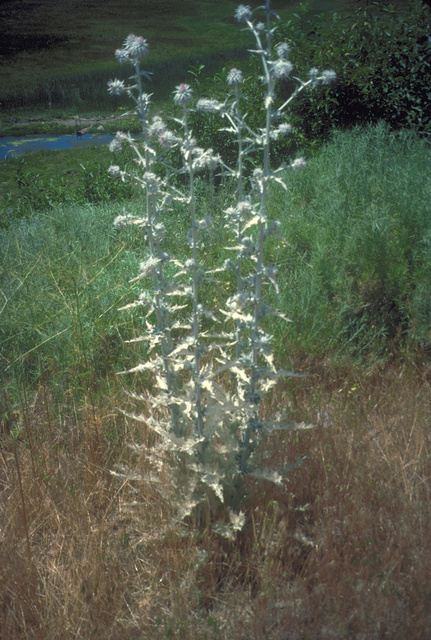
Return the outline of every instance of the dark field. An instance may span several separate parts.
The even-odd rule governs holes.
[[[106,97],[106,82],[110,76],[125,72],[115,61],[114,52],[130,32],[138,33],[148,40],[150,48],[147,69],[155,73],[153,90],[158,97],[165,97],[187,72],[188,66],[205,64],[205,73],[214,74],[230,63],[248,58],[246,34],[235,25],[234,10],[239,3],[235,0],[183,0],[179,2],[175,0],[140,0],[93,2],[85,0],[18,0],[0,3],[0,22],[2,29],[0,48],[0,110],[69,108],[74,105],[84,108],[109,109],[113,105]],[[314,0],[308,4],[308,13],[352,11],[362,4],[351,0],[338,0],[334,2]],[[271,7],[279,13],[282,20],[288,19],[300,4],[297,0],[289,1],[277,0]]]

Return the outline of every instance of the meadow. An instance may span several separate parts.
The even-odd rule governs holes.
[[[266,442],[265,451],[270,462],[306,455],[307,461],[291,474],[283,490],[248,485],[248,525],[233,544],[208,533],[170,526],[177,492],[165,468],[164,484],[112,477],[110,471],[128,466],[144,472],[129,442],[150,443],[152,436],[117,411],[127,404],[123,389],[141,391],[143,380],[115,376],[117,371],[131,367],[139,356],[138,346],[125,348],[123,341],[139,333],[142,317],[117,311],[137,294],[129,276],[137,270],[142,251],[139,232],[111,227],[123,201],[66,205],[18,219],[1,232],[2,280],[1,358],[2,362],[2,638],[65,637],[162,638],[283,638],[288,631],[297,638],[364,637],[423,638],[429,628],[429,538],[430,412],[429,214],[429,146],[414,136],[397,137],[382,127],[337,134],[289,185],[289,197],[275,189],[269,204],[282,220],[284,241],[270,251],[280,271],[281,307],[294,321],[287,329],[281,323],[273,328],[276,360],[307,374],[305,379],[280,384],[264,408],[270,413],[287,402],[294,417],[318,424],[316,431]],[[180,208],[167,222],[170,249],[181,255],[180,234],[185,214]],[[204,214],[208,203],[208,185],[200,184],[199,200]],[[224,207],[229,194],[219,188],[216,204]],[[213,245],[207,259],[219,261],[219,250]],[[138,212],[141,204],[131,198],[128,209]]]
[[[36,638],[188,639],[324,640],[332,638],[424,640],[431,632],[430,472],[431,468],[430,415],[431,284],[430,147],[426,132],[379,119],[338,127],[345,115],[335,108],[328,115],[332,126],[324,126],[323,105],[330,94],[325,90],[301,101],[293,116],[303,115],[305,134],[295,119],[296,143],[274,145],[273,162],[295,159],[300,148],[309,159],[302,171],[284,170],[280,175],[287,189],[272,181],[266,198],[267,229],[279,220],[279,234],[267,238],[263,257],[277,268],[279,292],[265,286],[263,300],[293,320],[287,324],[276,315],[265,320],[277,366],[305,376],[282,379],[261,403],[261,416],[270,417],[286,407],[293,421],[313,425],[312,429],[271,433],[261,438],[260,455],[268,467],[290,469],[280,486],[245,475],[244,525],[232,540],[216,534],[210,522],[176,518],[180,487],[167,455],[149,457],[159,438],[146,425],[131,418],[139,403],[149,410],[155,385],[151,373],[117,375],[151,359],[149,348],[141,341],[124,344],[150,329],[141,307],[119,310],[140,296],[143,282],[135,277],[148,253],[140,226],[113,227],[114,218],[122,214],[141,216],[145,198],[131,178],[135,157],[129,148],[36,153],[4,164],[0,218],[0,487],[0,636],[6,640]],[[224,212],[236,202],[236,181],[224,175],[214,181],[204,174],[193,176],[193,194],[200,221],[212,215],[213,227],[202,231],[204,270],[211,273],[230,256]],[[191,254],[184,237],[189,225],[189,203],[178,200],[161,216],[165,231],[164,250],[184,265]],[[209,285],[200,292],[201,304],[218,310],[235,290],[233,274],[224,270],[217,285]],[[216,118],[207,125],[191,112],[198,138],[215,146],[227,162],[233,154],[229,140],[218,132]],[[107,172],[112,162],[126,176],[123,182]],[[256,91],[251,82],[247,99],[254,105]],[[204,90],[221,90],[217,77]],[[246,181],[257,165],[252,153]],[[173,183],[176,189],[184,183],[181,172]],[[318,115],[316,126],[309,115],[313,107]],[[174,148],[169,162],[179,161]]]

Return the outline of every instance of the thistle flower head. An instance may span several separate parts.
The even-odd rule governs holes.
[[[235,11],[235,18],[238,22],[242,23],[246,23],[250,21],[252,17],[252,12],[250,6],[246,5],[240,4]]]
[[[113,177],[116,178],[120,178],[124,183],[125,179],[126,175],[127,175],[125,171],[121,170],[119,166],[115,165],[111,165],[108,169],[108,173]]]
[[[124,47],[128,50],[129,55],[136,59],[141,58],[146,56],[148,52],[148,44],[146,40],[142,36],[138,36],[130,35],[127,39],[128,44]]]
[[[120,63],[129,62],[130,60],[127,50],[123,49],[119,49],[115,50],[115,56]]]
[[[178,143],[179,139],[172,131],[166,129],[158,135],[157,139],[160,145],[166,149],[175,147],[174,146]]]
[[[123,142],[128,141],[130,140],[126,133],[121,132],[117,132],[115,136],[109,145],[109,150],[112,152],[119,151],[123,148],[122,147]]]
[[[227,81],[229,85],[238,84],[242,83],[243,81],[243,76],[241,71],[235,68],[232,68],[229,72],[227,76]]]
[[[177,86],[174,95],[174,102],[181,106],[185,106],[191,102],[192,98],[192,90],[189,84],[182,83]]]
[[[291,163],[290,167],[295,170],[299,170],[304,168],[306,165],[306,160],[302,157],[296,159]]]
[[[336,75],[335,71],[331,70],[326,70],[322,72],[322,80],[324,85],[328,85],[333,84],[336,80]]]
[[[284,59],[280,58],[272,64],[272,70],[275,77],[282,80],[287,79],[291,72],[293,68],[292,62]]]
[[[135,63],[138,59],[146,56],[148,52],[148,42],[141,36],[136,36],[133,34],[129,34],[123,44],[123,48],[115,50],[115,56],[120,63],[127,62]]]
[[[289,55],[290,51],[290,47],[287,43],[283,42],[276,46],[276,51],[279,58],[283,59],[287,59]]]
[[[271,139],[276,140],[291,133],[292,129],[291,125],[287,123],[282,123],[279,127],[273,130],[270,135]]]
[[[116,79],[115,80],[111,80],[107,83],[108,85],[108,92],[112,95],[120,95],[125,92],[125,88],[124,81],[123,81]]]
[[[247,305],[249,301],[247,297],[242,291],[232,296],[227,299],[226,304],[227,308],[232,311],[238,311],[244,309]]]
[[[162,147],[167,148],[171,148],[178,142],[178,138],[174,134],[174,133],[168,130],[163,120],[159,116],[155,116],[152,121],[147,130],[150,137],[156,139]]]
[[[243,200],[238,202],[237,207],[236,207],[239,214],[239,215],[244,216],[248,215],[252,213],[252,208],[251,203],[245,200]]]
[[[309,74],[311,80],[311,84],[313,88],[316,86],[317,86],[318,80],[318,74],[319,72],[317,68],[314,67],[310,69]]]
[[[198,100],[196,107],[198,110],[204,113],[216,113],[221,111],[225,106],[216,99],[209,99],[203,98]]]
[[[196,169],[203,169],[207,168],[212,171],[218,166],[221,160],[220,156],[214,154],[212,149],[204,150],[197,146],[193,151],[194,156],[195,154],[194,167]]]
[[[149,193],[156,193],[159,191],[160,183],[160,178],[152,172],[148,171],[143,174],[143,182],[146,188]]]
[[[289,135],[292,131],[292,125],[288,123],[281,123],[278,128],[279,135],[283,136],[285,135]]]
[[[152,122],[151,123],[148,127],[148,133],[152,136],[156,136],[156,137],[162,134],[163,134],[166,129],[166,125],[165,124],[160,116],[156,116],[152,118]]]

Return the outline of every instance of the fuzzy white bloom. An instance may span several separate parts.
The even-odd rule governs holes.
[[[335,71],[331,70],[324,70],[321,75],[322,79],[324,85],[328,85],[333,84],[336,80],[336,75]]]
[[[191,270],[197,266],[195,260],[194,261],[191,257],[190,259],[187,259],[184,263],[184,269],[187,270]]]
[[[156,137],[157,137],[165,132],[166,128],[166,126],[162,119],[158,116],[154,116],[151,123],[148,127],[148,132],[151,137],[155,136]]]
[[[148,45],[145,39],[141,36],[135,36],[133,33],[128,35],[123,44],[123,48],[115,50],[115,56],[120,63],[127,62],[135,63],[138,59],[147,55],[148,51]]]
[[[126,40],[124,44],[124,48],[128,51],[129,55],[136,59],[141,58],[147,55],[148,51],[148,44],[146,40],[141,36],[135,36],[131,33]]]
[[[154,256],[149,256],[146,260],[141,262],[139,267],[140,271],[139,275],[132,280],[133,281],[144,278],[154,272],[154,271],[160,263],[161,261],[160,259]]]
[[[244,309],[247,305],[249,301],[247,297],[244,293],[240,292],[232,296],[227,299],[226,304],[227,308],[231,311],[240,311]]]
[[[194,151],[195,156],[194,167],[196,169],[202,169],[207,168],[212,171],[215,170],[220,163],[221,159],[219,155],[214,155],[213,151],[212,149],[204,150],[200,148],[196,148]]]
[[[276,51],[279,58],[283,59],[287,59],[289,55],[290,51],[290,47],[287,43],[283,42],[276,46]]]
[[[116,135],[115,133],[115,138],[113,138],[109,144],[109,151],[112,151],[112,153],[115,153],[115,151],[121,151],[123,144],[127,138],[126,134],[122,133],[121,131],[117,131]]]
[[[126,175],[124,171],[121,170],[119,166],[115,165],[111,165],[108,169],[108,173],[114,177],[120,177],[123,179],[125,175]]]
[[[310,69],[309,74],[311,81],[312,86],[313,88],[317,86],[318,80],[318,74],[319,72],[317,68],[314,67]]]
[[[274,76],[278,79],[286,79],[290,74],[293,68],[292,62],[280,58],[272,64],[272,69]]]
[[[279,135],[283,136],[288,135],[292,132],[292,125],[288,123],[283,123],[279,125],[278,129]]]
[[[258,34],[259,34],[263,33],[266,29],[266,27],[264,23],[263,22],[259,22],[255,25],[255,29]]]
[[[192,98],[192,90],[189,84],[182,83],[177,86],[174,95],[174,102],[181,106],[185,106],[191,102]]]
[[[227,81],[229,85],[238,84],[239,84],[243,82],[243,75],[241,71],[235,68],[232,68],[229,72],[227,76]]]
[[[224,105],[215,99],[209,99],[203,98],[198,100],[196,107],[198,110],[204,113],[214,113],[219,112],[224,109]]]
[[[242,23],[246,23],[250,21],[252,18],[252,12],[250,6],[246,5],[240,4],[235,11],[235,18],[238,22]]]
[[[113,224],[116,227],[131,225],[142,227],[146,227],[146,220],[142,218],[137,216],[133,216],[129,214],[121,215],[116,217]]]
[[[166,149],[173,148],[179,142],[179,138],[171,131],[166,129],[159,134],[157,139],[160,145]]]
[[[107,83],[108,85],[108,92],[112,95],[120,95],[125,92],[125,88],[124,81],[123,81],[116,79],[115,80],[111,80]]]
[[[123,49],[119,49],[115,50],[115,56],[120,63],[129,62],[130,60],[127,50]]]
[[[286,123],[281,123],[278,128],[273,130],[270,134],[271,139],[276,140],[277,140],[281,137],[283,137],[290,134],[292,130],[292,126],[290,124]]]
[[[143,181],[148,192],[152,193],[156,193],[159,191],[160,179],[160,178],[153,173],[151,172],[146,172],[143,176]]]
[[[236,207],[237,210],[240,215],[243,216],[250,214],[252,211],[252,207],[249,201],[245,200],[241,200],[243,201],[239,201]]]
[[[302,157],[296,159],[291,163],[290,167],[295,170],[299,170],[304,168],[306,165],[306,160]]]

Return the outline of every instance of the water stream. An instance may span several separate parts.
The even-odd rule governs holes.
[[[33,135],[5,137],[0,138],[0,160],[3,160],[16,157],[21,155],[28,151],[34,150],[47,149],[53,150],[79,148],[84,145],[107,144],[112,140],[113,135],[105,133],[100,133],[96,134],[86,134],[78,138],[75,134],[59,135]]]

